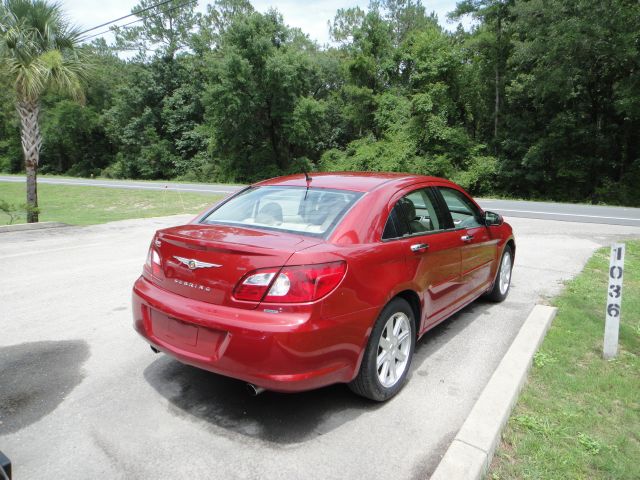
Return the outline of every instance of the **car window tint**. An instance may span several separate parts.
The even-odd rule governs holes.
[[[404,213],[400,204],[396,202],[396,204],[390,213],[383,234],[383,239],[389,239],[402,237],[408,235],[410,232],[408,223],[406,221]]]
[[[399,235],[396,227],[395,214],[395,209],[393,209],[387,220],[383,233],[382,239],[389,239],[396,238],[401,235]]]
[[[420,189],[414,191],[403,197],[397,202],[389,217],[383,235],[383,239],[396,238],[408,235],[423,233],[428,233],[444,229],[442,219],[438,216],[433,197],[427,189]],[[389,225],[392,223],[393,227]]]
[[[318,189],[299,187],[276,187],[267,186],[250,188],[234,197],[209,214],[202,222],[210,224],[220,223],[286,231],[317,236],[321,236],[332,229],[342,218],[346,212],[362,194],[358,192],[343,190]]]
[[[438,187],[446,205],[451,215],[453,222],[455,228],[466,228],[482,226],[481,215],[476,206],[461,192],[454,189],[443,187]]]

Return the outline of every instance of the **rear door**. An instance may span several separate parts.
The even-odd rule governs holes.
[[[423,315],[420,326],[420,331],[424,330],[428,325],[441,319],[460,296],[460,245],[457,232],[445,231],[447,219],[437,207],[437,198],[428,186],[403,192],[396,198],[383,234],[383,242],[400,242],[404,253],[409,276],[418,290],[422,292],[423,304]]]
[[[433,188],[438,193],[444,209],[449,216],[449,226],[454,228],[456,240],[461,247],[461,290],[462,296],[465,300],[478,295],[489,286],[492,280],[493,267],[497,257],[497,240],[490,237],[489,229],[484,225],[482,212],[477,206],[463,191],[450,187],[438,186]]]

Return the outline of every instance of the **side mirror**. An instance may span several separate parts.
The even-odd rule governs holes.
[[[493,212],[487,211],[484,213],[484,217],[485,225],[488,226],[497,226],[502,225],[504,221],[502,216],[499,214]]]

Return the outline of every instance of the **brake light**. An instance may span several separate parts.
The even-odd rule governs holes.
[[[347,262],[339,261],[328,263],[311,265],[291,266],[281,268],[270,268],[253,271],[243,277],[234,290],[234,296],[240,300],[273,302],[282,303],[297,303],[315,301],[325,296],[336,288],[345,275]]]
[[[157,250],[153,247],[153,243],[149,250],[146,261],[146,266],[154,276],[158,277],[162,272],[161,262],[161,258]]]
[[[256,270],[244,276],[236,286],[233,293],[236,299],[242,300],[259,302],[264,296],[280,268],[276,267],[277,268],[271,268]]]

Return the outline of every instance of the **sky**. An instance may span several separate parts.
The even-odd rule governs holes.
[[[313,39],[322,44],[329,43],[329,35],[327,22],[332,19],[339,8],[346,8],[359,6],[365,10],[370,0],[280,0],[276,1],[268,0],[252,0],[251,2],[258,11],[265,12],[271,8],[275,8],[282,13],[285,23],[293,27],[299,27]],[[62,5],[72,23],[76,24],[84,30],[123,16],[129,14],[133,6],[138,3],[137,0],[62,0]],[[434,11],[438,16],[441,25],[450,30],[455,29],[455,24],[446,21],[446,14],[455,8],[456,0],[422,0],[428,12]],[[197,10],[205,11],[207,0],[199,0]],[[134,19],[130,18],[119,23],[123,24]],[[104,37],[109,41],[110,37]]]

